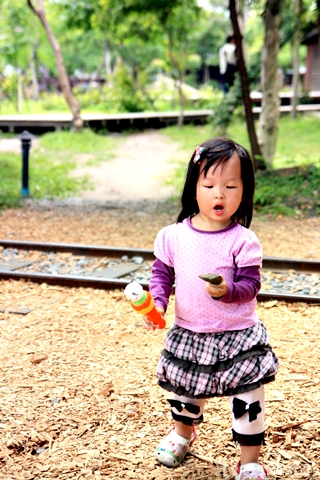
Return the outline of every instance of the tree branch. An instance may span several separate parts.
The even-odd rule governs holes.
[[[39,12],[34,6],[31,0],[27,0],[27,4],[32,11],[40,18],[40,14]]]
[[[71,110],[73,117],[73,124],[75,129],[78,130],[82,129],[83,123],[81,116],[79,103],[73,94],[68,75],[65,66],[59,43],[54,34],[46,17],[44,6],[42,0],[38,0],[39,9],[36,9],[31,0],[27,0],[28,6],[39,19],[45,30],[49,42],[52,48],[55,58],[57,67],[59,83],[62,91]]]
[[[255,170],[263,170],[266,168],[258,141],[255,128],[254,119],[252,111],[252,103],[250,95],[249,83],[245,60],[242,45],[243,36],[239,26],[238,17],[237,4],[236,0],[229,0],[229,9],[231,22],[232,24],[236,47],[237,65],[240,77],[242,94],[248,135],[251,147],[251,152],[253,157]]]

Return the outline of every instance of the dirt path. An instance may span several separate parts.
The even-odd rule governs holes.
[[[146,200],[162,200],[171,196],[175,193],[172,186],[166,185],[166,181],[173,173],[173,163],[179,149],[179,144],[167,139],[157,131],[146,131],[130,135],[120,142],[115,152],[114,158],[97,167],[90,167],[86,166],[75,171],[74,175],[88,174],[94,185],[93,189],[82,193],[80,198],[88,200],[119,201]]]

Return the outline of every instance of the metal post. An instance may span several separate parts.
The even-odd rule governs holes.
[[[22,154],[22,188],[21,193],[23,197],[29,196],[29,151],[31,146],[31,142],[34,137],[29,131],[25,130],[18,136],[21,140]]]

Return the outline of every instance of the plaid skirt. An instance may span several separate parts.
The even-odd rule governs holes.
[[[163,388],[174,393],[192,398],[206,398],[218,396],[228,396],[238,394],[257,388],[261,385],[273,381],[278,368],[279,363],[277,358],[268,342],[269,336],[263,323],[259,320],[254,326],[240,331],[231,331],[215,333],[197,333],[187,330],[175,325],[168,332],[157,368],[158,383]]]

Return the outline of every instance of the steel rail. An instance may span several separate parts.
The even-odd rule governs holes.
[[[55,243],[37,242],[21,241],[15,241],[0,239],[0,246],[7,248],[14,248],[29,251],[27,250],[50,252],[61,252],[59,253],[71,252],[75,254],[94,257],[100,257],[109,256],[113,258],[120,258],[125,255],[131,256],[139,255],[143,256],[146,260],[154,260],[153,250],[149,249],[138,249],[122,247],[96,246],[90,245]]]
[[[79,276],[55,275],[39,273],[16,271],[0,271],[0,279],[11,279],[31,281],[35,283],[46,283],[52,285],[57,285],[71,287],[88,287],[98,289],[112,290],[113,289],[124,289],[129,280],[100,278],[91,276]],[[310,304],[320,304],[320,296],[282,293],[260,291],[257,297],[258,301],[262,301],[277,300],[287,302],[302,302]],[[145,289],[149,289],[149,283],[146,281],[138,281]]]
[[[153,260],[154,256],[153,251],[149,249],[140,249],[68,244],[37,242],[15,241],[0,239],[0,246],[7,248],[13,248],[27,251],[32,250],[52,252],[70,252],[85,256],[98,257],[108,256],[114,258],[120,258],[125,255],[132,257],[138,255],[142,256],[146,260]],[[108,290],[117,288],[122,289],[127,285],[128,281],[120,278],[101,278],[90,275],[83,276],[69,275],[58,275],[35,272],[13,271],[0,269],[0,278],[7,279],[23,279],[38,283],[45,283],[73,287],[84,287],[99,288]],[[263,262],[263,268],[275,271],[293,270],[299,272],[307,272],[309,273],[320,272],[320,261],[291,259],[283,258],[264,257]],[[276,300],[288,302],[304,302],[314,304],[320,304],[320,296],[311,295],[293,294],[260,291],[257,298],[259,301]],[[148,290],[149,283],[146,281],[141,281],[142,286]]]
[[[75,244],[36,242],[0,239],[0,246],[7,248],[53,252],[72,252],[78,255],[97,257],[109,256],[112,258],[120,258],[125,255],[131,257],[141,255],[146,260],[154,260],[153,250],[149,249],[130,248],[124,247],[96,246],[91,245]],[[297,272],[312,273],[320,273],[320,260],[293,259],[291,258],[271,257],[263,257],[263,268],[274,270],[293,270]]]

